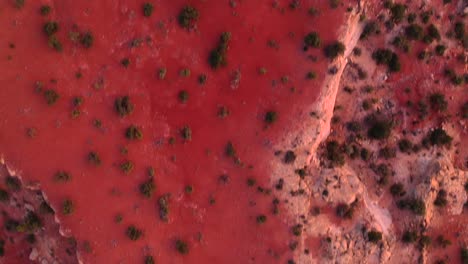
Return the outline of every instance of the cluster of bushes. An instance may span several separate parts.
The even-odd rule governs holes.
[[[398,208],[403,210],[403,209],[412,211],[414,214],[419,215],[424,215],[426,212],[426,207],[424,201],[423,201],[420,199],[413,198],[409,198],[407,199],[403,199],[398,201],[397,204]]]
[[[392,169],[389,165],[385,164],[382,163],[377,166],[372,166],[373,171],[379,176],[378,183],[382,185],[386,185],[388,182],[388,177],[393,174],[393,170]]]
[[[331,166],[334,167],[338,166],[339,167],[344,165],[345,163],[345,153],[343,150],[343,146],[336,141],[332,140],[327,142],[326,147],[326,151],[325,155],[328,161],[330,161]]]
[[[401,67],[401,62],[400,64],[399,58],[397,54],[388,49],[377,49],[377,50],[373,52],[372,57],[377,64],[380,65],[386,65],[387,67],[390,72],[396,72],[400,71]]]
[[[457,85],[462,85],[466,80],[466,74],[465,77],[462,75],[457,75],[455,71],[454,70],[450,68],[446,68],[444,71],[445,76],[449,78],[452,84]]]
[[[340,217],[346,219],[352,219],[354,214],[355,208],[357,205],[357,200],[354,201],[354,202],[349,205],[344,203],[339,204],[336,208],[336,214]]]
[[[211,67],[211,68],[216,69],[227,65],[227,54],[228,46],[231,36],[230,32],[225,32],[221,34],[218,45],[215,49],[212,50],[209,56],[208,60]]]

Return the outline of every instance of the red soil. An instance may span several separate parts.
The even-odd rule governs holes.
[[[306,1],[296,10],[291,10],[286,2],[275,8],[267,1],[242,1],[233,9],[227,1],[190,1],[200,12],[197,30],[188,32],[177,24],[178,13],[188,1],[155,2],[152,16],[147,18],[142,15],[142,1],[27,1],[23,9],[16,9],[10,0],[0,3],[1,40],[0,57],[0,116],[0,153],[10,167],[16,170],[26,184],[39,183],[57,212],[66,234],[77,238],[84,261],[90,263],[140,263],[145,255],[153,255],[158,263],[270,263],[275,259],[282,263],[292,257],[288,245],[291,239],[290,226],[283,210],[278,217],[270,213],[275,192],[268,196],[257,191],[257,186],[271,189],[269,161],[275,159],[273,146],[303,117],[316,98],[328,65],[320,49],[307,52],[319,56],[318,62],[313,63],[302,49],[304,35],[313,30],[318,31],[324,44],[334,41],[343,19],[344,7],[331,11],[327,3],[317,7],[324,14],[314,19],[306,12],[313,1]],[[207,61],[210,52],[217,44],[220,34],[226,30],[232,33],[226,68],[211,70]],[[63,52],[57,52],[49,47],[42,26],[50,19],[59,23],[58,37],[63,45]],[[71,42],[67,36],[74,26],[81,32],[91,31],[94,36],[94,45],[89,50]],[[114,99],[128,94],[136,107],[131,115],[120,119],[114,110]],[[139,185],[147,179],[147,169],[151,165],[155,170],[156,193],[152,198],[146,200],[139,192]],[[42,82],[45,89],[55,89],[61,96],[55,105],[47,105],[42,94],[36,91],[35,82]],[[168,224],[159,219],[158,197],[170,192]],[[125,129],[132,124],[142,127],[143,139],[138,142],[125,139]],[[125,235],[126,228],[132,223],[143,230],[143,237],[134,243]],[[224,154],[228,140],[233,143],[242,165],[237,165]],[[82,96],[84,100],[79,118],[71,118],[74,96]],[[72,180],[66,183],[58,183],[52,178],[59,169],[71,172]],[[189,254],[181,256],[175,248],[176,238],[188,242]],[[72,215],[62,215],[62,202],[70,198],[76,207]],[[278,112],[278,121],[270,126],[265,125],[264,114],[271,110]],[[91,165],[86,158],[90,151],[98,152],[102,162],[100,166]],[[135,169],[127,175],[120,170],[120,164],[127,160],[133,161]],[[187,125],[192,129],[192,140],[184,141],[180,135],[180,129]],[[231,114],[224,120],[216,116],[219,106],[227,106]],[[47,2],[52,8],[52,13],[44,18],[39,12],[40,6]],[[180,90],[188,90],[189,100],[183,104],[177,98]],[[232,84],[233,74],[238,69],[241,74],[239,86]],[[261,214],[268,216],[265,224],[256,224],[256,217]],[[230,181],[226,184],[219,183],[219,175],[228,174]],[[158,79],[158,69],[167,68],[165,80]],[[305,78],[310,69],[318,73],[314,81]],[[206,84],[200,85],[197,80],[199,74],[207,74]],[[129,43],[136,38],[143,40],[139,47],[130,47]],[[87,254],[82,246],[85,240],[91,242],[91,251]],[[181,77],[179,73],[184,68],[191,69],[190,77]],[[246,181],[251,177],[256,179],[256,186],[248,188]],[[193,185],[193,194],[183,193],[186,185]],[[127,69],[120,62],[124,57],[131,60]],[[102,120],[102,128],[96,128],[93,124],[95,119]],[[267,45],[269,40],[276,40],[278,49]],[[122,223],[116,223],[115,218],[120,213],[123,217]],[[265,76],[258,74],[261,67],[268,69]],[[288,76],[287,85],[280,81],[281,76]],[[33,138],[26,134],[32,129],[37,133]],[[175,137],[175,144],[168,144],[170,137]],[[83,73],[81,79],[75,77],[77,72]],[[93,85],[101,81],[100,90]],[[129,151],[122,155],[123,147]],[[217,202],[209,204],[212,197]]]

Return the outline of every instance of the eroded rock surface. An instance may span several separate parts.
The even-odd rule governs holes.
[[[466,1],[338,1],[173,1],[169,2],[103,1],[12,1],[0,4],[0,22],[4,24],[0,85],[0,153],[3,160],[21,178],[19,190],[7,190],[9,173],[2,166],[6,197],[2,203],[4,227],[2,241],[5,263],[76,263],[78,258],[85,263],[317,263],[467,263],[468,132],[467,67]],[[34,212],[35,228],[24,230],[20,219]],[[46,201],[49,209],[48,215],[39,211]]]

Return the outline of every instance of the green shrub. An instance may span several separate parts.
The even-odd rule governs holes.
[[[361,131],[362,128],[360,123],[356,121],[350,121],[351,122],[348,122],[346,127],[348,128],[346,129],[352,132],[356,132],[354,133]],[[468,102],[467,105],[468,107]]]
[[[324,53],[327,58],[334,59],[340,55],[343,55],[345,50],[345,46],[342,42],[336,41],[336,42],[329,44],[324,48]]]
[[[392,147],[386,146],[382,148],[381,148],[379,152],[379,156],[384,158],[385,159],[391,159],[396,157],[396,149]]]
[[[379,49],[375,51],[374,51],[372,55],[372,57],[377,64],[380,65],[387,65],[389,71],[392,72],[396,72],[400,71],[401,67],[401,65],[397,54],[387,49]]]
[[[143,15],[146,17],[150,17],[152,15],[154,8],[153,4],[149,3],[144,3],[142,7]]]
[[[413,147],[413,146],[412,142],[407,139],[403,139],[399,140],[398,144],[400,151],[406,153],[410,153]]]
[[[316,48],[320,47],[321,43],[321,40],[317,32],[311,32],[304,37],[304,42],[306,47],[311,47]]]
[[[434,93],[429,96],[429,100],[431,107],[432,110],[437,111],[443,111],[447,110],[448,104],[447,100],[445,99],[445,95],[437,92],[435,93]]]
[[[326,157],[331,163],[333,167],[337,166],[339,167],[344,165],[345,163],[345,158],[343,148],[337,141],[332,140],[332,141],[327,142],[326,147]]]
[[[378,176],[386,178],[392,174],[392,170],[390,166],[386,164],[382,163],[372,169],[374,170],[374,171]]]
[[[355,201],[350,205],[343,203],[337,205],[336,210],[336,214],[340,217],[346,219],[352,219],[353,217],[355,208],[357,201]]]
[[[369,138],[377,140],[381,140],[385,139],[389,137],[391,133],[393,125],[391,121],[383,120],[374,120],[371,126],[368,130],[368,134]]]
[[[403,233],[402,240],[405,243],[411,243],[415,242],[418,238],[418,235],[416,231],[410,231],[408,230]]]
[[[94,42],[94,37],[92,33],[88,31],[83,34],[80,39],[80,42],[84,48],[88,49],[91,48]]]
[[[392,46],[393,45],[398,48],[405,52],[409,52],[410,48],[410,45],[406,37],[401,35],[397,36],[396,36],[392,42]]]
[[[399,23],[400,22],[404,19],[406,10],[406,6],[403,4],[398,3],[396,4],[392,4],[390,8],[391,18],[395,23]]]
[[[452,242],[444,237],[443,235],[439,235],[436,239],[438,245],[439,245],[444,248],[446,248],[448,246],[452,244]]]
[[[142,230],[133,225],[130,225],[126,230],[126,232],[125,233],[130,240],[135,241],[139,239],[140,239],[143,234]]]
[[[448,203],[447,198],[447,193],[444,189],[440,189],[438,193],[435,200],[434,201],[434,205],[438,206],[439,207],[445,207],[447,204]]]
[[[59,28],[58,23],[54,21],[48,21],[50,22],[46,22],[43,27],[43,30],[47,36],[51,36],[57,32],[58,32]]]
[[[406,191],[404,189],[404,185],[401,183],[394,183],[390,188],[390,193],[393,195],[391,196],[398,197],[396,196],[400,197],[406,194]]]
[[[456,22],[454,26],[455,37],[459,40],[463,40],[463,39],[465,35],[465,26],[463,22],[459,21],[460,22]]]
[[[219,42],[216,48],[211,51],[208,60],[210,65],[212,69],[216,69],[227,65],[227,52],[229,43],[231,36],[230,32],[225,32],[221,34]]]
[[[424,35],[423,28],[420,26],[416,24],[409,24],[405,29],[405,33],[406,37],[410,40],[422,40]]]
[[[468,119],[468,102],[465,102],[461,107],[461,114],[462,118],[467,119]]]
[[[368,240],[369,242],[376,243],[382,240],[382,233],[375,230],[372,230],[367,233]]]
[[[360,155],[362,160],[364,161],[368,161],[370,159],[371,153],[366,148],[362,148],[361,151]]]
[[[423,201],[420,199],[411,198],[409,199],[404,199],[397,202],[397,204],[398,208],[402,209],[406,209],[412,211],[414,214],[419,215],[424,215],[426,211],[426,207],[424,201]]]
[[[178,19],[179,24],[182,28],[189,29],[193,28],[198,20],[199,16],[198,10],[191,6],[185,6],[180,12],[178,18]]]
[[[468,248],[461,248],[460,253],[460,257],[462,264],[468,264]]]
[[[432,242],[431,238],[429,236],[425,235],[421,235],[420,239],[419,240],[419,246],[422,248],[427,248]]]
[[[451,143],[453,139],[453,138],[446,133],[444,129],[440,128],[438,128],[429,132],[428,137],[429,143],[433,146],[449,146]]]
[[[379,27],[377,22],[372,20],[373,21],[368,21],[365,26],[360,36],[361,41],[362,40],[366,39],[370,36],[379,32]]]
[[[435,40],[440,40],[441,38],[439,31],[435,25],[431,24],[430,24],[427,29],[427,33],[425,37],[424,36],[425,40],[426,43],[430,43]]]
[[[435,53],[439,56],[443,56],[444,52],[445,54],[446,46],[444,45],[440,44],[436,46],[435,49]]]
[[[294,151],[290,150],[287,150],[285,154],[283,160],[284,163],[289,164],[294,163],[294,160],[295,162],[297,156],[296,155]]]

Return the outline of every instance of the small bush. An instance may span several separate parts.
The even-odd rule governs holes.
[[[435,53],[439,56],[443,56],[445,52],[446,48],[446,46],[441,44],[440,44],[436,46],[435,49]]]
[[[284,163],[289,164],[293,164],[296,159],[296,155],[293,150],[288,150],[285,154],[283,160]]]
[[[88,49],[91,48],[94,42],[94,37],[92,33],[90,32],[86,32],[81,36],[80,41],[80,42],[84,48]]]
[[[434,205],[438,206],[439,207],[445,207],[447,204],[448,203],[447,198],[447,193],[444,189],[440,189],[438,193],[435,200],[434,201]]]
[[[400,22],[404,19],[406,11],[406,6],[403,4],[398,3],[396,4],[392,4],[390,8],[391,18],[395,23],[399,23]]]
[[[198,20],[199,16],[198,10],[191,6],[185,6],[180,12],[178,17],[178,21],[180,26],[185,29],[189,29],[193,28]]]
[[[404,189],[404,185],[401,183],[394,183],[390,188],[390,193],[395,197],[400,197],[406,194],[406,191]]]
[[[389,165],[385,164],[381,163],[383,164],[380,164],[376,167],[373,168],[374,172],[380,177],[379,180],[379,184],[380,184],[384,185],[388,183],[388,177],[393,173],[392,169]]]
[[[383,120],[374,120],[372,125],[371,126],[368,130],[368,134],[369,138],[377,140],[381,140],[385,139],[389,137],[391,133],[393,125],[391,121]]]
[[[450,245],[452,244],[452,242],[444,237],[443,235],[439,235],[436,239],[438,245],[439,245],[443,248],[445,248]]]
[[[377,64],[380,65],[387,65],[389,71],[392,72],[396,72],[400,71],[401,67],[401,65],[397,54],[387,49],[379,49],[375,51],[374,51],[372,55],[372,57]]]
[[[405,243],[413,243],[418,239],[418,235],[416,231],[408,231],[408,230],[403,233],[402,240]]]
[[[387,146],[385,147],[380,149],[379,154],[379,156],[384,158],[385,159],[391,159],[396,157],[396,149],[392,147]]]
[[[467,119],[468,119],[468,102],[466,102],[460,107],[461,109],[461,114],[462,118]]]
[[[364,28],[362,34],[361,32],[360,39],[362,40],[366,39],[370,36],[379,32],[379,27],[377,22],[375,21],[370,21],[368,22],[367,22]]]
[[[357,202],[357,200],[350,205],[342,203],[337,206],[336,209],[336,214],[340,217],[346,219],[352,219],[354,214],[354,210]]]
[[[317,32],[311,32],[305,36],[304,39],[304,43],[306,47],[311,47],[316,48],[320,47],[321,43],[321,40]]]
[[[453,139],[453,138],[446,133],[442,128],[437,128],[428,133],[428,137],[429,143],[433,146],[449,146],[451,143]]]
[[[374,243],[376,243],[382,240],[382,233],[374,230],[372,230],[367,233],[368,241]]]
[[[424,35],[424,32],[422,27],[416,24],[409,24],[405,29],[405,33],[406,37],[410,40],[422,40]]]
[[[362,148],[361,151],[360,155],[362,160],[364,161],[368,161],[370,159],[371,153],[366,148]]]
[[[468,264],[468,248],[461,248],[460,253],[460,257],[462,264]]]
[[[437,111],[443,111],[447,110],[448,106],[448,103],[445,98],[445,95],[437,92],[435,93],[434,93],[429,96],[429,100],[431,107],[432,110]]]
[[[407,139],[400,139],[398,143],[399,149],[401,152],[406,153],[410,153],[413,147],[413,146],[412,142]]]
[[[324,53],[327,58],[334,59],[340,55],[343,55],[345,50],[345,45],[341,42],[337,41],[335,42],[327,45],[324,49]]]
[[[439,31],[435,25],[431,24],[430,24],[427,29],[427,34],[425,37],[425,41],[426,43],[430,43],[435,40],[440,40],[441,38]]]
[[[410,48],[410,45],[407,38],[405,36],[399,35],[400,36],[396,36],[392,42],[392,46],[393,45],[398,48],[405,52],[409,52]]]
[[[326,157],[331,163],[333,167],[337,166],[339,167],[344,165],[345,163],[345,158],[343,148],[337,141],[332,140],[332,141],[327,142],[326,147]]]
[[[349,121],[351,122],[347,123],[347,130],[348,130],[352,132],[357,132],[361,131],[362,128],[360,123],[356,121]],[[468,107],[468,102],[467,105]]]
[[[143,231],[135,226],[134,225],[130,225],[126,230],[125,234],[130,240],[135,241],[139,239],[140,239],[143,234]]]
[[[225,32],[221,34],[217,47],[211,51],[209,56],[208,61],[212,69],[217,69],[221,67],[223,67],[227,65],[227,52],[229,43],[231,36],[230,32]]]
[[[465,26],[463,22],[459,21],[460,22],[456,22],[454,26],[454,30],[456,39],[460,40],[464,40],[463,39],[465,35]]]
[[[427,248],[432,242],[431,238],[429,236],[425,235],[421,235],[420,239],[419,240],[419,246],[422,248]]]
[[[142,11],[144,16],[146,17],[150,17],[152,15],[154,8],[153,4],[149,3],[144,3],[142,7]]]

